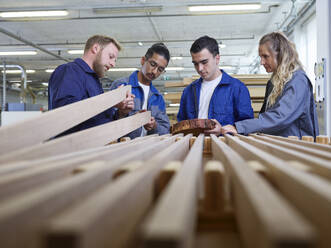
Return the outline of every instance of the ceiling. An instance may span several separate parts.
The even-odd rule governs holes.
[[[120,53],[116,67],[123,68],[139,68],[140,59],[154,42],[164,42],[168,47],[172,57],[182,56],[181,60],[171,60],[168,67],[182,67],[179,71],[169,70],[153,83],[162,91],[165,82],[178,81],[185,77],[190,77],[195,74],[189,51],[190,47],[194,40],[203,35],[210,35],[226,46],[220,50],[221,56],[220,66],[233,73],[251,73],[257,69],[257,46],[259,38],[265,33],[280,29],[286,30],[307,6],[311,5],[313,1],[305,0],[289,1],[291,0],[277,1],[266,0],[260,1],[241,0],[235,1],[224,1],[153,0],[97,0],[91,1],[85,0],[39,0],[16,0],[14,1],[0,1],[0,11],[51,10],[68,10],[69,14],[65,17],[58,18],[30,19],[20,19],[12,20],[0,18],[0,51],[12,51],[33,50],[37,51],[37,55],[16,56],[0,56],[1,63],[23,66],[27,70],[36,70],[33,74],[27,74],[28,84],[39,94],[45,94],[47,87],[42,84],[48,82],[50,74],[44,71],[55,67],[82,55],[70,55],[67,50],[74,49],[83,49],[86,39],[95,34],[102,34],[114,37],[121,43],[124,48]],[[234,13],[230,14],[193,12],[188,11],[188,6],[193,5],[244,3],[257,3],[261,3],[261,8],[254,12],[242,14]],[[113,80],[130,74],[130,72],[107,72],[106,77],[103,81],[105,86]],[[6,74],[10,85],[20,79],[20,75]]]

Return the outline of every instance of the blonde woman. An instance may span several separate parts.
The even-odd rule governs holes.
[[[283,34],[279,32],[273,32],[262,37],[259,43],[259,55],[261,59],[261,63],[265,68],[267,72],[272,72],[272,76],[268,83],[264,104],[258,118],[235,122],[234,126],[228,125],[222,127],[222,134],[229,133],[238,133],[245,134],[259,132],[286,137],[292,135],[300,137],[307,135],[316,137],[319,133],[312,86],[310,81],[303,69],[294,44]]]

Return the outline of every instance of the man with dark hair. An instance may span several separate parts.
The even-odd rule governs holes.
[[[134,72],[128,77],[119,79],[113,82],[111,89],[115,89],[120,85],[132,85],[132,92],[135,96],[134,103],[134,110],[129,113],[129,116],[139,111],[146,110],[150,110],[152,116],[150,122],[143,127],[133,131],[128,135],[131,139],[149,134],[154,134],[156,133],[161,135],[169,133],[170,125],[169,120],[166,114],[166,106],[163,97],[152,84],[152,81],[161,75],[165,71],[170,59],[170,55],[166,46],[162,43],[156,43],[149,48],[144,56],[142,57],[140,62],[142,66],[140,70]]]
[[[114,67],[121,47],[119,43],[111,37],[96,35],[89,38],[86,43],[83,56],[82,58],[78,58],[71,62],[59,66],[52,74],[49,81],[48,90],[48,106],[49,110],[53,109],[82,100],[104,93],[102,86],[99,79],[103,77],[105,73],[109,68]],[[102,124],[113,120],[115,114],[126,114],[134,108],[133,96],[130,93],[124,101],[117,105],[119,113],[115,113],[114,109],[110,109],[99,114],[76,126],[61,134],[62,135],[82,130]]]
[[[180,108],[177,117],[178,121],[197,118],[204,119],[213,119],[216,124],[214,129],[206,131],[207,134],[221,135],[221,125],[233,124],[237,121],[246,119],[253,118],[253,110],[251,106],[251,102],[249,92],[246,86],[240,81],[230,76],[224,71],[219,69],[220,54],[217,41],[211,37],[203,36],[196,40],[192,45],[190,50],[193,64],[197,72],[201,77],[185,88],[181,97]]]

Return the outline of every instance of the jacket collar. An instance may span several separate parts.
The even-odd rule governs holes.
[[[218,85],[224,85],[222,84],[226,85],[231,83],[231,79],[230,75],[229,75],[224,71],[221,69],[220,71],[222,72],[222,76],[221,80]],[[192,83],[197,84],[198,84],[200,87],[203,80],[201,77],[196,81]]]
[[[133,86],[131,87],[140,87],[139,83],[138,82],[138,73],[139,71],[138,70],[134,72],[130,75],[129,79],[129,83]],[[152,81],[150,85],[150,90],[152,93],[160,95],[160,94],[157,89],[153,86]]]
[[[74,60],[74,63],[78,64],[86,73],[89,73],[96,74],[94,70],[92,70],[88,64],[82,59],[80,58],[78,58]]]

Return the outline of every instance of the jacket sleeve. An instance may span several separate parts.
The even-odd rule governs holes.
[[[275,104],[269,109],[265,112],[259,115],[259,119],[252,119],[240,121],[235,123],[238,133],[249,134],[247,133],[260,132],[267,133],[276,132],[284,129],[291,125],[295,120],[299,118],[303,111],[306,103],[309,96],[309,90],[307,86],[307,79],[303,76],[296,77],[285,85],[282,95],[277,99]]]
[[[235,115],[234,122],[239,121],[247,119],[251,119],[255,117],[254,116],[253,110],[251,105],[251,101],[249,92],[246,86],[242,83],[241,83],[238,94],[235,98]]]
[[[50,109],[52,109],[60,107],[79,101],[83,99],[88,98],[84,85],[85,82],[82,80],[80,80],[79,74],[72,68],[68,66],[64,66],[58,68],[52,75],[49,81],[49,103]]]
[[[153,134],[157,133],[160,135],[166,134],[169,133],[170,129],[170,124],[169,119],[166,113],[165,103],[163,97],[162,98],[160,101],[160,102],[159,106],[154,106],[159,109],[156,110],[158,111],[153,111],[152,109],[152,112],[156,113],[154,117],[157,123],[157,128],[148,132],[148,134]]]

